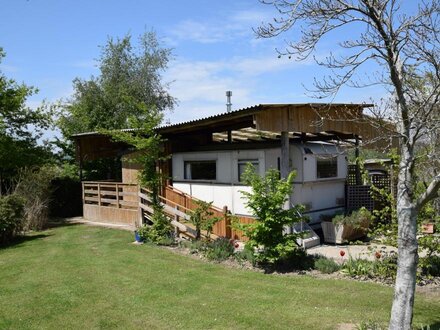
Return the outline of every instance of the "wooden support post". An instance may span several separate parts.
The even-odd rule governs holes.
[[[227,132],[227,137],[228,143],[232,143],[232,132],[233,131],[229,130]]]
[[[225,227],[225,237],[230,238],[232,238],[232,232],[231,223],[229,215],[229,212],[227,206],[224,206],[223,208]]]
[[[290,150],[288,132],[281,132],[281,151],[280,166],[281,178],[287,178],[288,175],[290,171],[290,165],[289,148]]]
[[[119,197],[119,186],[116,182],[116,198],[117,208],[120,208]]]
[[[138,188],[138,207],[139,223],[139,227],[143,225],[144,215],[143,210],[141,206],[142,202],[142,199],[140,195],[141,191],[139,185]]]
[[[356,185],[360,185],[362,184],[361,179],[360,167],[359,160],[360,153],[359,152],[359,138],[357,134],[355,137],[355,145],[356,171]]]
[[[282,133],[281,131],[281,149],[280,170],[281,178],[286,179],[288,176],[290,172],[290,148],[289,137],[288,132],[283,131]],[[291,197],[290,193],[283,207],[285,209],[290,209]],[[291,232],[291,228],[286,227],[283,232],[289,233]]]
[[[98,205],[101,206],[101,190],[100,183],[98,183]]]
[[[180,232],[179,227],[177,226],[175,226],[175,238],[179,238]],[[174,218],[174,220],[177,222],[179,222],[179,217],[175,211]],[[178,206],[176,204],[175,209],[177,211],[178,210]]]

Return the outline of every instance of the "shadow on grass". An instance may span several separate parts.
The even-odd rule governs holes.
[[[52,236],[52,234],[44,233],[45,234],[27,235],[19,236],[14,238],[8,243],[6,243],[0,244],[0,249],[6,249],[10,248],[15,247],[24,243],[35,240],[47,238],[47,237]]]
[[[421,328],[424,330],[440,330],[440,321],[437,321],[431,324],[427,327]]]
[[[300,273],[304,271],[314,269],[314,264],[316,257],[309,255],[303,250],[299,250],[287,258],[279,261],[274,264],[265,264],[263,263],[258,266],[263,269],[265,274],[278,273],[285,273],[298,272]]]
[[[71,222],[64,219],[51,219],[47,224],[44,229],[48,229],[60,227],[68,227],[72,226],[81,225],[81,223],[77,222]]]

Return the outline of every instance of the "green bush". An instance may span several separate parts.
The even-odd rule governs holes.
[[[321,273],[330,274],[340,270],[341,266],[333,260],[325,257],[320,257],[316,260],[315,261],[314,266],[316,270],[320,271]]]
[[[18,234],[23,230],[24,220],[24,200],[19,196],[14,194],[3,197],[0,197],[0,244],[8,243],[12,238]]]
[[[203,252],[208,260],[216,261],[218,262],[223,261],[234,255],[234,249],[233,242],[226,238],[219,238],[206,244],[206,250]]]
[[[212,205],[212,202],[207,202],[199,200],[196,200],[195,203],[197,206],[191,213],[189,221],[196,227],[196,235],[195,239],[200,241],[201,235],[201,230],[206,230],[206,235],[209,239],[214,225],[221,220],[221,217],[214,217],[214,212],[210,209]]]
[[[52,187],[51,182],[57,175],[58,170],[55,166],[46,165],[41,167],[25,169],[20,173],[18,182],[15,189],[15,193],[23,198],[24,202],[24,216],[25,220],[24,227],[25,230],[41,230],[47,225],[49,218],[49,210],[52,193]]]
[[[296,205],[287,209],[283,207],[292,191],[293,180],[296,174],[294,171],[290,173],[287,179],[279,179],[280,175],[279,171],[272,169],[266,172],[264,177],[259,176],[256,172],[252,164],[248,164],[242,178],[243,182],[252,188],[252,192],[241,191],[247,207],[251,210],[252,214],[255,218],[255,222],[248,224],[242,224],[236,221],[233,225],[239,230],[243,231],[245,236],[249,238],[246,245],[253,250],[255,249],[259,251],[255,256],[260,263],[274,265],[280,261],[289,259],[295,253],[298,248],[295,240],[300,236],[297,234],[288,234],[283,232],[286,226],[291,226],[295,223],[304,220],[301,215],[304,207],[300,205]]]
[[[421,275],[425,276],[440,277],[440,256],[436,255],[431,255],[433,256],[420,258],[419,263]]]
[[[158,245],[173,245],[175,241],[171,229],[168,218],[162,213],[154,213],[156,214],[155,218],[153,215],[154,222],[153,225],[144,225],[138,228],[137,232],[142,242],[149,242],[154,243]]]
[[[137,229],[138,234],[142,242],[151,242],[160,245],[173,245],[174,241],[172,229],[169,218],[164,214],[162,207],[154,207],[155,210],[152,216],[153,225],[144,225]]]

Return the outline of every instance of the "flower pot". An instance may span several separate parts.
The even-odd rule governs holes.
[[[321,222],[324,238],[325,243],[341,244],[345,242],[345,241],[349,241],[357,239],[365,236],[368,226],[362,226],[358,228],[354,228],[353,226],[340,224],[336,225],[331,222],[325,221]]]
[[[425,223],[427,224],[422,224],[422,233],[427,234],[433,234],[435,230],[435,226],[434,223]]]
[[[142,240],[138,232],[136,230],[134,233],[135,237],[135,241],[140,243],[141,241],[142,243]]]

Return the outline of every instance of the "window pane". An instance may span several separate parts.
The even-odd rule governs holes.
[[[185,163],[185,179],[198,180],[216,180],[216,161],[190,161]]]
[[[324,178],[337,177],[337,157],[333,157],[331,158],[318,158],[317,161],[317,178]]]
[[[253,165],[255,172],[255,173],[259,173],[259,161],[255,159],[251,159],[249,160],[238,160],[238,181],[241,182],[242,182],[242,174],[245,172],[246,168],[249,163]]]

